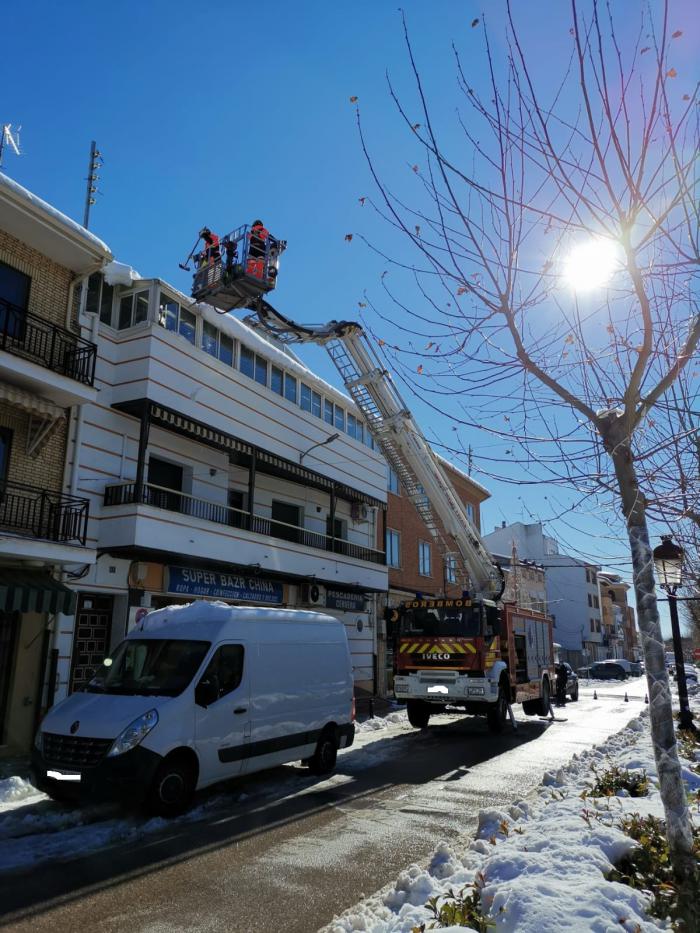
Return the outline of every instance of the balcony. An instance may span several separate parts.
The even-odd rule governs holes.
[[[20,535],[63,544],[85,546],[86,540],[89,504],[89,500],[51,492],[27,485],[11,482],[4,482],[0,488],[0,529]]]
[[[0,353],[0,378],[47,397],[63,407],[94,400],[97,392],[93,389],[97,346],[91,342],[70,331],[0,298],[0,349],[10,356]]]
[[[239,529],[269,538],[292,542],[301,546],[342,556],[385,566],[384,552],[353,543],[346,540],[244,511],[206,500],[198,499],[182,492],[144,482],[138,490],[136,482],[105,487],[105,506],[144,505],[233,529]],[[192,531],[192,522],[188,524]]]

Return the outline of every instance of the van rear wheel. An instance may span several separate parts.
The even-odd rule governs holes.
[[[195,785],[195,779],[192,769],[184,759],[176,758],[163,760],[157,770],[146,800],[147,809],[154,814],[164,817],[173,817],[179,815],[187,810],[193,797]]]
[[[308,765],[311,772],[317,775],[326,774],[332,772],[336,765],[338,746],[334,730],[326,730],[322,734],[318,741],[316,749],[312,756],[308,761]]]

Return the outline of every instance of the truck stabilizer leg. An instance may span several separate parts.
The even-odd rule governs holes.
[[[513,730],[513,731],[517,731],[517,725],[513,711],[512,706],[509,702],[508,707],[508,714]]]

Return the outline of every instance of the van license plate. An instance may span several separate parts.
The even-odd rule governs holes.
[[[81,782],[81,774],[78,772],[65,772],[53,770],[47,770],[47,777],[55,780],[64,781]]]

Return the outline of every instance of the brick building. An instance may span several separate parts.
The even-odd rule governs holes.
[[[394,605],[419,593],[427,597],[442,595],[459,597],[462,589],[450,581],[454,578],[454,572],[439,550],[438,546],[410,500],[404,493],[396,473],[388,467],[388,499],[386,517],[386,556],[389,573],[388,605]],[[480,505],[491,495],[486,489],[460,469],[438,456],[439,460],[472,522],[480,531]],[[386,640],[386,632],[383,626],[378,634],[378,683],[380,692],[388,691],[388,674],[392,665],[391,649]]]
[[[71,612],[75,597],[61,581],[65,568],[77,569],[95,560],[95,551],[86,545],[88,501],[65,490],[67,437],[83,404],[96,398],[94,383],[95,345],[78,333],[75,322],[77,285],[112,257],[101,241],[0,173],[0,754],[11,754],[28,749],[41,711],[55,686],[59,612]]]

